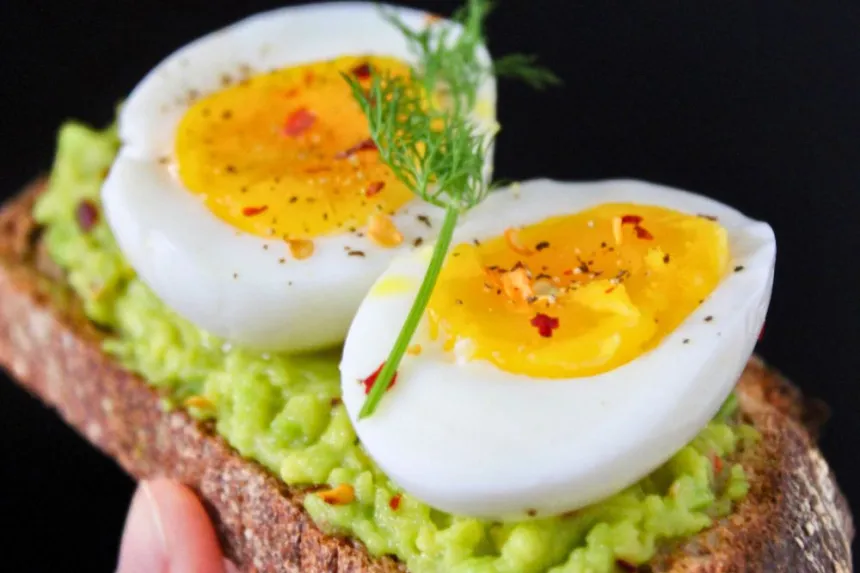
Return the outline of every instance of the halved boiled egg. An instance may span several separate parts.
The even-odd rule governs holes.
[[[402,32],[383,18],[377,6],[369,3],[341,3],[281,9],[251,17],[189,44],[163,61],[138,85],[124,105],[118,123],[123,146],[102,190],[106,217],[124,255],[141,279],[175,312],[204,329],[238,343],[256,348],[299,351],[340,343],[363,296],[396,253],[433,239],[441,220],[440,210],[416,199],[381,161],[365,120],[342,73],[368,83],[372,69],[405,76],[416,60]],[[495,81],[489,77],[480,87],[473,118],[481,131],[495,131]],[[413,31],[428,26],[451,26],[455,38],[460,27],[414,10],[388,7]],[[486,157],[486,177],[491,175],[492,151]],[[489,65],[489,54],[482,46],[479,57]]]
[[[623,489],[656,468],[696,435],[730,393],[754,347],[770,302],[775,258],[775,239],[771,228],[713,200],[687,192],[635,181],[570,184],[536,180],[495,193],[472,212],[457,233],[422,321],[394,381],[373,416],[357,419],[376,371],[389,354],[428,266],[430,247],[397,258],[369,291],[348,333],[341,365],[343,399],[365,449],[397,484],[434,507],[457,514],[512,519],[571,511]]]

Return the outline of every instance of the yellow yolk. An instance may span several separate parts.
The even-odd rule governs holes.
[[[655,346],[676,327],[714,290],[726,271],[729,261],[727,232],[715,221],[658,207],[627,204],[604,204],[577,214],[555,217],[521,229],[509,229],[504,235],[478,244],[459,244],[449,254],[428,307],[432,338],[441,338],[447,350],[466,348],[471,359],[485,359],[508,372],[553,378],[590,376],[618,367]]]
[[[372,214],[393,212],[414,197],[381,161],[369,134],[368,124],[341,73],[351,74],[369,86],[369,70],[386,70],[396,76],[406,75],[409,67],[391,57],[348,57],[285,69],[254,77],[205,97],[194,104],[179,124],[175,149],[179,178],[189,190],[202,196],[207,206],[219,217],[242,231],[265,237],[304,239],[364,227]]]

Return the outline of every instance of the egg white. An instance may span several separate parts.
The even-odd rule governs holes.
[[[294,260],[285,243],[242,233],[210,212],[198,197],[185,188],[171,167],[175,135],[181,118],[193,104],[188,94],[206,95],[222,88],[223,77],[238,78],[302,63],[326,60],[343,55],[386,55],[416,62],[402,34],[382,18],[374,3],[348,2],[285,8],[258,14],[201,38],[178,50],[153,69],[133,91],[120,112],[118,128],[123,145],[101,191],[106,219],[125,257],[140,277],[164,303],[181,316],[208,331],[242,345],[269,350],[301,351],[341,343],[360,300],[397,252],[410,249],[415,239],[432,240],[442,220],[442,210],[418,200],[410,201],[391,218],[406,238],[400,248],[381,248],[364,236],[336,234],[314,238],[315,254],[306,260]],[[496,79],[488,78],[480,87],[474,119],[481,131],[495,131]],[[424,27],[427,13],[388,5],[411,29]],[[493,154],[491,147],[486,159],[485,176],[491,177]],[[482,47],[479,54],[481,61],[491,62],[488,51]],[[447,22],[457,35],[460,26]],[[430,225],[416,219],[425,215]]]
[[[486,361],[458,359],[429,340],[425,317],[414,340],[424,345],[421,354],[404,358],[396,381],[371,417],[358,421],[357,415],[366,397],[361,382],[387,358],[413,301],[429,260],[427,249],[396,258],[361,305],[348,334],[341,363],[343,400],[365,450],[398,485],[435,508],[458,514],[501,519],[525,518],[527,514],[550,515],[577,509],[623,489],[649,473],[689,441],[706,425],[732,390],[752,352],[770,302],[775,258],[775,239],[772,229],[719,202],[696,194],[643,182],[624,180],[569,184],[540,178],[495,193],[473,211],[455,235],[454,244],[501,235],[507,227],[532,224],[562,213],[574,213],[608,201],[658,205],[688,213],[715,215],[728,231],[731,267],[743,266],[743,272],[730,272],[703,303],[655,348],[618,368],[599,375],[574,379],[546,379],[508,373]],[[381,287],[393,281],[407,286],[392,292]]]

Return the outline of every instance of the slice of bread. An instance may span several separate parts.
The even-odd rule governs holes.
[[[289,488],[264,468],[241,457],[206,424],[197,422],[181,411],[164,412],[158,394],[143,380],[121,366],[100,350],[104,334],[87,320],[60,272],[41,248],[39,229],[31,217],[32,204],[45,185],[37,181],[0,211],[0,364],[94,444],[136,478],[167,476],[188,484],[202,497],[214,521],[227,554],[245,572],[383,572],[406,571],[390,558],[373,559],[358,542],[324,535],[301,508],[302,492]],[[786,571],[797,572],[852,572],[851,547],[854,530],[849,508],[815,442],[826,412],[822,405],[804,399],[796,388],[754,356],[738,384],[742,414],[763,434],[758,446],[740,459],[750,477],[750,491],[731,516],[683,543],[663,548],[646,570],[673,572]]]

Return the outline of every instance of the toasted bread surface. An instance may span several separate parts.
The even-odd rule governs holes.
[[[196,421],[182,411],[164,411],[160,396],[144,381],[102,352],[101,343],[105,335],[88,321],[60,273],[40,247],[39,230],[31,215],[32,204],[45,185],[39,180],[0,211],[0,362],[23,386],[59,412],[67,422],[137,479],[166,475],[191,486],[203,500],[216,525],[227,555],[246,572],[389,572],[406,570],[389,558],[373,559],[358,542],[324,535],[301,508],[302,491],[291,489],[261,466],[241,457],[205,423]],[[852,572],[851,547],[854,531],[850,510],[832,473],[814,442],[826,412],[821,404],[805,400],[798,390],[758,358],[752,357],[738,385],[742,413],[763,434],[759,445],[740,459],[750,478],[750,492],[729,517],[683,543],[664,548],[648,567],[651,571],[694,572],[787,571],[798,572]]]

